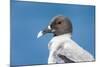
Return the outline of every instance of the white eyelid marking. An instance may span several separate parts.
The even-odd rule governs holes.
[[[51,26],[49,24],[48,29],[51,30]]]
[[[53,29],[52,32],[55,32],[57,30]]]

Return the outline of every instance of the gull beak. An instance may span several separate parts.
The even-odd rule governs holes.
[[[42,31],[39,32],[37,36],[37,38],[39,38],[46,34],[47,33],[52,33],[52,30],[50,25]]]

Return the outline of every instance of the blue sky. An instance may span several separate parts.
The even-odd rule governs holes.
[[[95,37],[94,35],[95,31],[94,27],[95,23],[95,8],[94,6],[90,6],[84,5],[86,6],[80,5],[71,5],[59,4],[41,3],[35,2],[37,3],[25,2],[19,2],[13,1],[11,4],[11,65],[21,65],[38,64],[47,64],[48,54],[49,54],[48,47],[48,43],[52,37],[52,34],[48,34],[44,36],[39,39],[37,39],[37,36],[38,32],[46,27],[52,18],[53,17],[57,15],[62,15],[67,16],[71,19],[73,26],[73,32],[72,37],[73,35],[73,40],[75,41],[82,47],[88,51],[94,56],[95,52],[94,50],[95,44]]]

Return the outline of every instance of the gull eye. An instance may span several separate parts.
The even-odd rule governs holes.
[[[60,21],[56,24],[61,24],[63,22]]]

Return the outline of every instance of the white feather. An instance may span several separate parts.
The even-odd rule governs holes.
[[[92,55],[84,49],[81,47],[71,39],[71,34],[65,34],[63,35],[57,36],[52,39],[49,43],[48,45],[50,53],[49,52],[48,64],[55,63],[58,61],[57,58],[58,60],[57,55],[60,54],[61,54],[72,60],[76,62],[90,61],[93,61],[94,59]],[[62,59],[61,61],[63,61]]]

